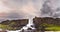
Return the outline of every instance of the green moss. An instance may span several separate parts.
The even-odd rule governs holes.
[[[7,27],[7,25],[4,25],[0,24],[0,28],[2,29],[6,29]]]
[[[45,28],[46,30],[53,31],[60,31],[60,26],[53,26]]]
[[[3,29],[7,30],[5,29],[10,30],[14,30],[14,28],[13,28],[8,25],[6,25],[0,24],[0,28]]]
[[[44,24],[40,24],[39,27],[37,27],[38,30],[43,29],[41,28],[46,27],[44,29],[48,31],[60,31],[60,26],[51,24],[42,23]]]
[[[46,27],[45,30],[52,31],[60,31],[60,26],[51,24],[47,24],[45,23],[42,25]]]

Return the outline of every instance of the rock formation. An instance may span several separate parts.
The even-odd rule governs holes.
[[[50,17],[35,17],[33,20],[34,25],[35,23],[35,28],[38,30],[46,30],[44,29],[50,25],[53,26],[51,25],[56,26],[60,26],[60,18],[56,18]]]
[[[28,19],[18,19],[18,20],[6,20],[6,21],[1,22],[0,24],[2,25],[4,25],[14,29],[10,29],[10,30],[20,30],[24,26],[28,24]],[[3,27],[4,28],[4,27]],[[9,28],[8,29],[9,29]]]

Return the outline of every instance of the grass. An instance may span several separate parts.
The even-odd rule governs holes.
[[[46,30],[51,31],[60,31],[60,26],[50,26],[52,27],[47,27]]]
[[[51,24],[47,24],[45,23],[39,26],[42,26],[42,25],[46,27],[45,29],[48,31],[60,31],[60,26]],[[6,25],[0,24],[0,28],[3,29],[7,30],[5,29],[10,30],[16,30],[8,25]],[[13,25],[12,23],[11,25]],[[41,28],[42,27],[40,27],[40,28]]]
[[[50,31],[60,31],[60,26],[51,24],[47,24],[45,23],[40,26],[45,26],[46,27],[45,30]]]
[[[0,24],[0,29],[7,30],[13,30],[15,28],[13,28],[8,25],[6,25]]]
[[[19,27],[15,27],[16,23],[14,22],[10,22],[12,23],[6,24],[7,23],[0,24],[0,29],[7,30],[15,30],[19,29]]]

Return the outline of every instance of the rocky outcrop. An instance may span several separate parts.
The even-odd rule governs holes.
[[[60,18],[56,18],[48,17],[35,17],[33,20],[34,24],[41,24],[45,23],[49,24],[60,25]]]
[[[60,18],[56,18],[48,17],[35,17],[33,20],[34,25],[35,23],[35,28],[40,31],[41,29],[43,31],[47,29],[44,29],[50,25],[51,27],[52,25],[56,26],[60,26]]]
[[[24,26],[28,24],[28,19],[19,19],[17,20],[7,20],[0,23],[1,24],[7,26],[9,26],[9,30],[11,28],[14,28],[11,30],[18,30],[22,28]],[[3,28],[4,28],[4,27],[3,26]]]

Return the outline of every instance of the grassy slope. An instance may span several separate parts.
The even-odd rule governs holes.
[[[60,31],[60,26],[56,25],[48,24],[43,24],[49,27],[44,28],[47,30],[50,31]]]
[[[0,28],[4,30],[4,29],[7,30],[5,29],[12,30],[14,29],[8,25],[4,25],[0,24]]]
[[[52,27],[47,27],[46,30],[51,31],[60,31],[60,26],[50,26]]]

